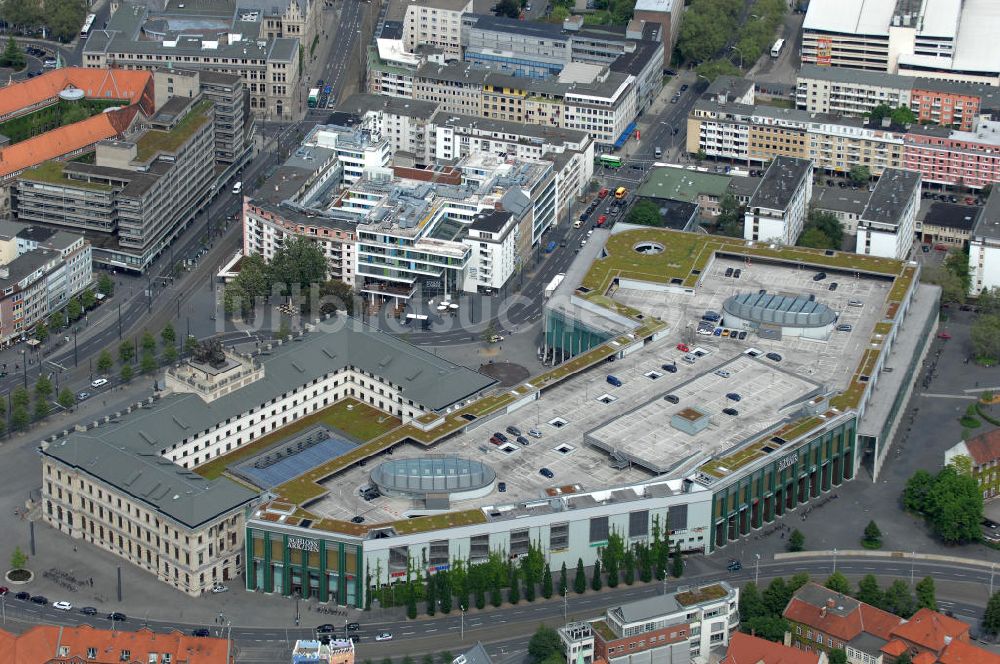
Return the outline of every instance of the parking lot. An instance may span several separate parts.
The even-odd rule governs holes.
[[[801,408],[804,401],[821,389],[817,383],[784,371],[780,363],[761,357],[754,358],[744,353],[723,361],[719,355],[710,354],[700,358],[694,365],[701,373],[679,384],[664,385],[666,392],[588,433],[588,439],[600,446],[627,455],[630,460],[658,472],[674,474],[690,472],[697,465],[714,455],[749,439],[775,425]],[[694,435],[671,426],[672,418],[692,408],[708,417],[709,424]]]

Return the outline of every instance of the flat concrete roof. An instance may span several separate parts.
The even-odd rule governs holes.
[[[637,192],[639,196],[655,198],[673,199],[692,203],[696,202],[699,195],[709,195],[721,198],[727,191],[732,176],[686,169],[682,167],[658,167],[650,170],[646,180]]]
[[[791,201],[796,190],[804,178],[812,177],[812,164],[811,160],[779,156],[771,162],[749,202],[748,207],[757,207],[775,210],[785,210]]]
[[[872,193],[867,206],[861,216],[861,220],[885,224],[898,225],[900,216],[905,209],[907,201],[919,195],[921,178],[920,173],[898,169],[887,168],[879,178]]]
[[[785,371],[777,363],[740,354],[733,357],[715,353],[705,346],[706,355],[696,360],[696,370],[701,372],[689,381],[673,386],[665,385],[666,391],[637,408],[587,433],[586,441],[609,451],[615,451],[634,463],[657,473],[689,472],[699,463],[718,453],[756,437],[801,408],[804,401],[823,390],[818,383]],[[709,415],[709,426],[693,436],[669,425],[670,418],[692,406]],[[679,397],[677,405],[664,400],[667,394]],[[737,393],[743,398],[737,402],[727,398],[727,393]],[[722,413],[723,408],[734,408],[739,415],[733,416]],[[674,351],[679,365],[685,353]],[[661,372],[668,378],[677,375]],[[609,395],[616,390],[609,385]]]

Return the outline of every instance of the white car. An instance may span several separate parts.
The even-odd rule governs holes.
[[[103,377],[95,379],[91,383],[91,388],[97,388],[102,387],[108,383],[108,379]]]
[[[392,640],[393,637],[391,633],[387,632],[381,632],[376,635],[375,640],[378,641],[387,641]]]
[[[528,435],[533,437],[536,438],[542,438],[543,436],[542,432],[535,428],[533,428],[528,430]]]
[[[211,592],[216,594],[221,593],[228,592],[228,587],[221,584],[217,584],[212,587]]]
[[[73,609],[72,604],[66,601],[58,601],[53,603],[53,608],[64,611],[69,611]]]

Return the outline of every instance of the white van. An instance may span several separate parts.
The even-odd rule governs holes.
[[[655,147],[654,152],[654,157],[659,159],[662,155],[662,149],[659,147]]]
[[[232,191],[233,194],[240,194],[242,190],[242,183],[241,181],[237,181],[233,186]]]

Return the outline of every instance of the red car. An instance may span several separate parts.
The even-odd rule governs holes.
[[[8,588],[4,586],[0,586],[0,596],[4,596],[8,594],[9,590]]]
[[[607,220],[607,215],[600,215],[598,219],[597,224],[599,226],[603,226],[604,222],[605,224]]]
[[[943,331],[937,334],[939,339],[948,340],[952,338],[952,337],[949,332]]]
[[[598,198],[602,199],[606,198],[609,192],[608,187],[607,189],[606,187],[601,189],[598,193]]]
[[[686,353],[690,351],[690,350],[689,346],[683,343],[679,343],[676,347],[679,351],[684,352]]]

